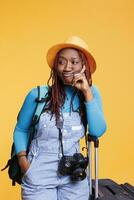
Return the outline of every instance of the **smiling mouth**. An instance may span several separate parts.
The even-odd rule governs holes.
[[[74,73],[70,72],[72,73],[63,73],[63,76],[66,77],[70,77],[74,76]]]

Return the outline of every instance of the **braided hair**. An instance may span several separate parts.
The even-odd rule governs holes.
[[[56,119],[56,123],[58,122],[60,115],[60,110],[64,104],[66,97],[65,89],[64,88],[64,84],[57,74],[57,69],[59,56],[60,50],[57,54],[55,59],[53,68],[51,70],[50,76],[47,82],[48,87],[47,100],[46,98],[47,104],[45,105],[48,105],[44,108],[46,112],[47,111],[50,111],[52,115],[50,116],[52,117],[54,113]],[[70,106],[71,110],[75,112],[79,112],[79,113],[81,117],[81,121],[84,125],[86,131],[87,123],[86,114],[86,110],[84,102],[85,99],[83,93],[79,90],[76,88],[73,93],[71,99]],[[90,71],[90,67],[88,64],[86,57],[83,52],[77,49],[74,50],[77,50],[80,57],[82,61],[82,64],[85,65],[86,71],[85,70],[85,75],[89,84],[89,86],[92,86],[92,80]],[[73,101],[76,94],[77,94],[80,102],[78,111],[75,111],[73,107]],[[50,83],[51,80],[51,85]]]

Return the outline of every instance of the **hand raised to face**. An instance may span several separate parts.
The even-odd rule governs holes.
[[[85,73],[86,68],[85,65],[81,68],[83,69],[78,73],[75,73],[74,76],[73,80],[72,83],[73,81],[73,86],[80,90],[84,92],[89,89],[89,86]]]

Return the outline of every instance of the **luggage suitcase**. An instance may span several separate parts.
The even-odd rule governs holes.
[[[98,154],[99,140],[96,138],[89,135],[88,136],[88,151],[89,159],[88,172],[87,172],[89,179],[89,191],[90,195],[89,200],[134,200],[134,187],[127,183],[119,185],[119,184],[110,179],[98,179]],[[92,152],[91,154],[92,146],[92,142],[94,143],[94,147],[95,153],[94,151],[95,163],[95,179],[92,179]]]
[[[128,183],[123,183],[125,184],[121,184],[122,188],[129,193],[134,197],[134,186],[133,186]]]

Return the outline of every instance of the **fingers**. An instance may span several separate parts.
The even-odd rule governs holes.
[[[80,73],[84,73],[86,68],[85,69],[85,65],[83,65],[83,67]]]
[[[85,76],[85,72],[84,74],[86,67],[85,69],[85,64],[82,68],[82,69],[79,73],[75,73],[74,75],[73,84],[74,87],[76,84],[82,84],[80,83],[84,82]]]
[[[80,75],[84,73],[86,68],[85,69],[85,65],[81,68],[83,69],[79,72],[74,74],[74,77],[78,76],[82,76]]]
[[[81,77],[76,77],[78,78],[75,77],[74,81],[73,79],[73,84],[74,86],[79,83],[82,83],[83,82],[83,78]]]

